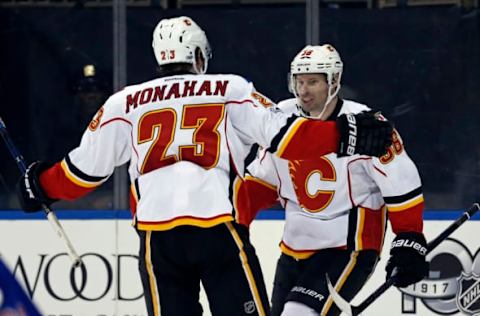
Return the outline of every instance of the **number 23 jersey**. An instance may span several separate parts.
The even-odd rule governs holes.
[[[315,148],[308,155],[320,155],[337,150],[338,134],[334,124],[321,124],[298,117],[289,117],[280,112],[267,98],[255,91],[252,84],[237,75],[202,75],[180,74],[161,78],[128,87],[110,97],[96,115],[83,135],[80,145],[72,151],[60,162],[40,175],[40,181],[48,196],[59,199],[75,199],[91,191],[107,180],[116,166],[129,162],[131,208],[137,221],[137,227],[142,230],[167,230],[180,225],[193,225],[203,227],[210,227],[233,219],[231,188],[234,177],[243,175],[243,162],[252,144],[258,143],[280,156],[301,158],[303,153],[295,148],[295,137],[311,139]]]

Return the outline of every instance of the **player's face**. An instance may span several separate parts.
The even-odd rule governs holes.
[[[300,104],[305,111],[310,112],[320,112],[323,108],[327,99],[328,93],[328,86],[325,74],[297,74],[296,77],[296,90],[299,100]]]

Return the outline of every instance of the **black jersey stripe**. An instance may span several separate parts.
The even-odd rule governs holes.
[[[138,179],[139,181],[138,177],[136,180],[135,178],[134,184],[137,197],[137,201],[139,201],[141,197],[139,186],[139,182]]]
[[[65,157],[65,161],[70,171],[70,172],[83,181],[95,183],[100,182],[107,178],[108,176],[101,177],[95,176],[91,176],[84,173],[75,166],[71,161],[68,154]]]
[[[234,186],[235,184],[235,180],[238,176],[236,172],[235,166],[230,156],[229,157],[229,185],[228,189],[229,199],[231,203],[232,207],[232,215],[235,219],[236,217],[236,213],[234,200],[235,190]]]
[[[247,167],[257,158],[257,154],[259,149],[259,145],[257,144],[253,144],[251,147],[249,154],[247,156],[244,161],[244,174],[248,173],[247,172]]]
[[[356,239],[357,231],[358,211],[358,206],[357,208],[356,206],[351,209],[349,213],[348,224],[347,246],[347,250],[354,251],[356,248]]]
[[[266,150],[273,153],[276,152],[281,141],[284,137],[290,127],[295,121],[295,120],[300,117],[296,115],[292,115],[292,116],[288,118],[285,126],[283,126],[271,142],[270,147]]]
[[[384,197],[384,202],[385,200],[386,204],[398,204],[409,200],[422,194],[422,187],[419,187],[403,195],[398,196]]]

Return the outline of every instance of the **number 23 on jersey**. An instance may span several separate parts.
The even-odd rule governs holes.
[[[177,113],[173,108],[165,108],[148,112],[141,117],[138,124],[138,133],[137,144],[151,143],[142,163],[141,173],[144,174],[156,169],[173,164],[178,161],[185,160],[190,161],[207,169],[213,168],[218,162],[220,151],[220,144],[221,136],[218,131],[218,127],[224,118],[224,104],[194,104],[190,105],[185,105],[179,119]],[[189,129],[193,130],[192,143],[179,146],[170,151],[172,154],[166,154],[175,139],[178,130],[187,130]]]

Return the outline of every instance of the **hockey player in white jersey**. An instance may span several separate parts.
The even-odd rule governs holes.
[[[331,153],[315,160],[285,160],[265,152],[247,168],[255,178],[247,177],[246,188],[253,202],[241,204],[252,209],[244,212],[255,214],[255,206],[267,206],[279,198],[286,211],[286,219],[282,240],[280,245],[282,254],[277,263],[272,298],[272,315],[294,316],[301,315],[339,315],[340,311],[329,296],[325,277],[327,273],[342,297],[351,300],[362,287],[374,269],[382,247],[388,214],[393,230],[397,236],[392,244],[391,257],[387,266],[388,277],[396,267],[397,275],[396,286],[403,287],[423,279],[428,270],[424,251],[426,243],[422,230],[422,214],[424,206],[420,177],[414,164],[407,154],[398,132],[394,131],[392,145],[384,156],[375,158],[359,155],[344,157]],[[367,106],[353,101],[340,99],[339,94],[343,64],[338,53],[332,45],[308,46],[301,50],[291,63],[291,90],[296,97],[277,104],[284,112],[334,122],[339,115],[354,114],[371,110]],[[400,240],[410,240],[406,244]]]
[[[247,228],[236,214],[232,204],[235,178],[243,177],[243,162],[253,144],[258,143],[274,154],[289,159],[315,158],[330,152],[352,155],[351,150],[372,155],[382,155],[391,143],[391,124],[377,120],[373,115],[357,115],[354,122],[348,122],[346,117],[340,118],[339,123],[315,121],[299,117],[289,117],[274,108],[266,109],[270,102],[253,88],[252,84],[237,75],[205,75],[211,52],[205,32],[188,16],[161,20],[153,32],[153,49],[160,68],[160,78],[126,88],[110,97],[91,122],[78,147],[66,155],[64,159],[52,166],[45,163],[33,163],[19,183],[20,200],[25,211],[41,210],[41,203],[49,204],[58,199],[76,199],[90,192],[107,180],[117,166],[129,162],[129,172],[131,183],[131,208],[135,226],[140,236],[140,271],[149,316],[202,315],[199,299],[200,280],[204,285],[213,315],[268,315],[269,306],[260,266],[249,240]],[[301,139],[310,143],[309,150],[300,150]]]

